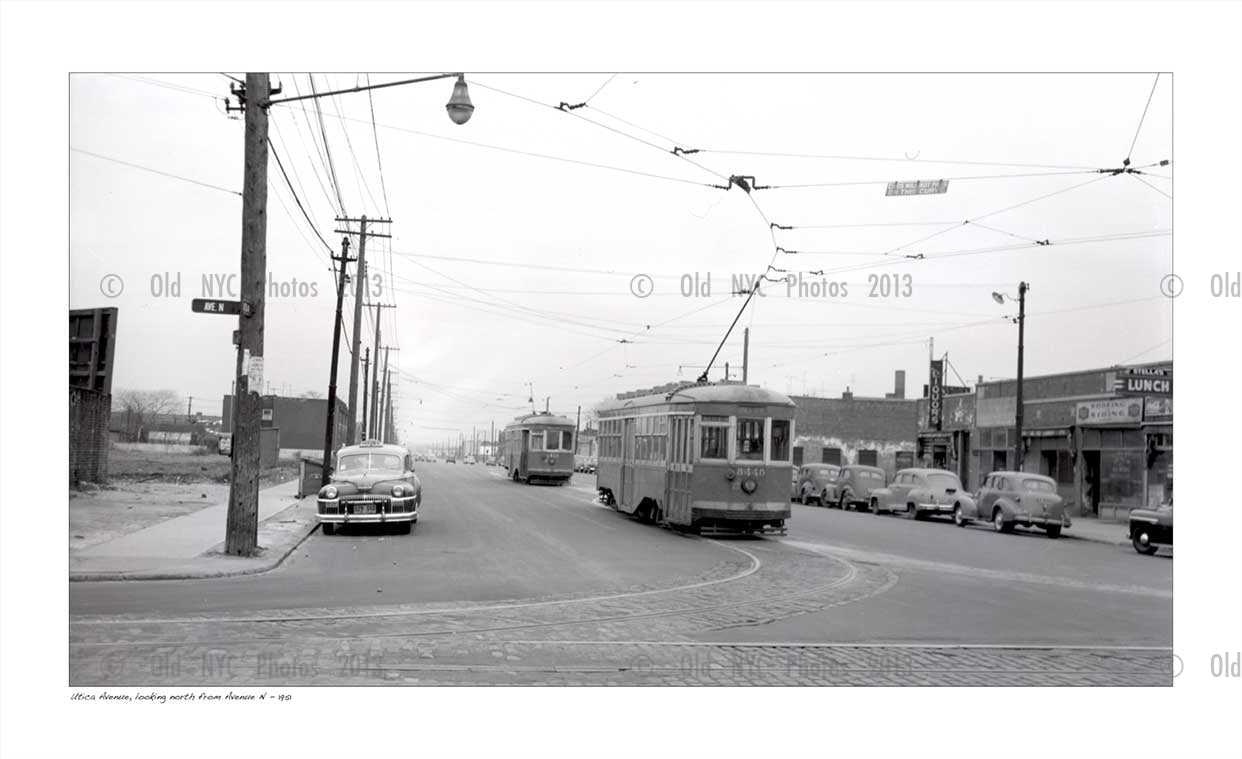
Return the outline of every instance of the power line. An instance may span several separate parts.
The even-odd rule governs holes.
[[[330,180],[338,201],[338,206],[344,216],[345,208],[338,178],[335,169],[320,106],[318,98],[315,98],[313,102],[315,113],[318,120],[324,152],[326,157]],[[312,94],[317,94],[312,74],[307,73]]]
[[[1067,170],[1092,170],[1096,167],[1077,165],[1070,165],[958,160],[941,160],[901,157],[885,157],[850,155],[809,154],[805,153],[753,151],[741,150],[726,150],[703,148],[699,152],[727,155],[742,155],[766,157],[777,157],[807,159],[842,160],[881,162],[894,162],[907,164],[916,163],[1026,168],[1060,169]]]
[[[167,177],[191,183],[197,185],[217,190],[241,197],[241,192],[191,178],[108,156],[71,146],[69,150],[94,157],[103,160],[123,165]]]
[[[1136,174],[1129,174],[1135,179],[1160,194],[1171,200],[1173,196],[1170,194],[1160,189],[1154,185],[1148,182]]]
[[[588,104],[595,97],[618,76],[618,73],[614,73],[584,101],[584,104]]]
[[[378,210],[378,205],[360,168],[360,162],[352,146],[352,142],[343,118],[339,101],[336,96],[330,96],[329,98],[341,123],[342,131],[345,138],[350,155],[353,159],[353,167],[356,181],[360,184],[359,191],[360,199],[364,190],[372,206]]]
[[[382,165],[382,161],[378,139],[378,132],[376,127],[372,94],[370,90],[367,91],[377,160],[377,165],[379,172],[382,194],[384,200],[385,216],[391,218]],[[371,83],[369,73],[367,75],[367,83],[369,87]]]
[[[1089,174],[1097,173],[1099,169],[1089,169],[1028,173],[1024,173],[946,177],[941,181],[953,181],[960,182],[982,180],[1008,179]],[[888,185],[892,181],[887,179],[865,180],[838,182],[786,184],[775,184],[754,188],[767,190],[865,186],[872,185]]]
[[[306,220],[308,224],[315,233],[330,255],[335,254],[332,248],[326,241],[320,233],[314,223],[311,219],[291,183],[279,155],[274,145],[268,137],[268,146],[276,160],[287,186],[303,216]]]
[[[1142,126],[1159,79],[1159,73],[1157,73],[1142,114],[1131,145],[1124,162],[1124,165],[1128,166]]]

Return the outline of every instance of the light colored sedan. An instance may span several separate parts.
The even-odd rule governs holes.
[[[1032,473],[1002,471],[989,474],[969,507],[954,510],[954,521],[961,527],[972,521],[989,521],[997,532],[1011,532],[1016,525],[1043,528],[1050,539],[1059,537],[1063,528],[1070,528],[1071,520],[1065,512],[1063,499],[1057,494],[1055,481],[1049,477]]]
[[[871,506],[873,513],[889,512],[902,512],[917,520],[931,514],[951,515],[958,512],[975,510],[972,496],[966,493],[957,475],[947,470],[912,468],[898,471],[888,486],[871,492]]]

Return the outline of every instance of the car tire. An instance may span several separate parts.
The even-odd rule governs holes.
[[[326,536],[331,536],[335,534],[336,529],[336,525],[332,523],[322,523],[321,527],[322,529],[322,533]]]
[[[1010,533],[1013,529],[1013,523],[1004,521],[1004,512],[999,508],[994,511],[992,520],[994,531],[1001,533]]]
[[[412,528],[412,522],[406,521],[397,524],[397,530],[398,534],[405,535],[410,535]]]
[[[838,500],[838,508],[843,511],[846,511],[848,506],[847,495],[844,493],[842,493]]]
[[[1136,551],[1141,554],[1150,556],[1156,553],[1158,549],[1157,547],[1149,542],[1148,544],[1144,545],[1140,540],[1139,534],[1132,535],[1132,544]]]
[[[1044,528],[1048,537],[1054,539],[1059,538],[1062,531],[1062,525],[1048,525]]]
[[[801,504],[805,506],[809,506],[811,501],[809,494],[805,491],[803,491],[801,497]]]
[[[907,514],[914,520],[918,521],[922,519],[922,516],[916,506],[912,504],[907,504]]]
[[[960,505],[955,505],[953,511],[953,521],[956,526],[964,528],[967,524],[962,512]]]
[[[881,511],[879,507],[878,500],[873,498],[869,501],[868,508],[874,515],[880,515]]]

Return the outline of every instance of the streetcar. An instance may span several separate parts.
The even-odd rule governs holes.
[[[789,485],[791,479],[795,405],[787,396],[756,386],[733,383],[696,383],[670,386],[622,395],[597,409],[600,422],[597,486],[602,502],[639,519],[698,534],[745,533],[783,534],[790,514]]]
[[[509,476],[514,482],[563,484],[571,478],[574,472],[575,421],[545,411],[518,417],[503,429],[499,462],[508,470]]]

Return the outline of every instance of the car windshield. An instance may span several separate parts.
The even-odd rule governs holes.
[[[398,471],[402,469],[400,456],[394,454],[372,453],[353,453],[340,456],[337,472],[356,472],[370,470],[387,470]]]
[[[929,486],[934,489],[955,490],[961,490],[962,488],[959,478],[954,475],[945,473],[945,474],[936,473],[927,475],[926,478]]]
[[[1037,493],[1051,493],[1055,492],[1054,486],[1049,482],[1043,480],[1029,479],[1025,479],[1020,483],[1023,491]]]
[[[878,482],[883,483],[884,479],[882,473],[865,470],[856,470],[855,475],[857,479],[872,482]]]
[[[837,477],[839,473],[839,469],[836,467],[820,467],[812,470],[812,474],[816,480],[820,480],[833,479]]]

